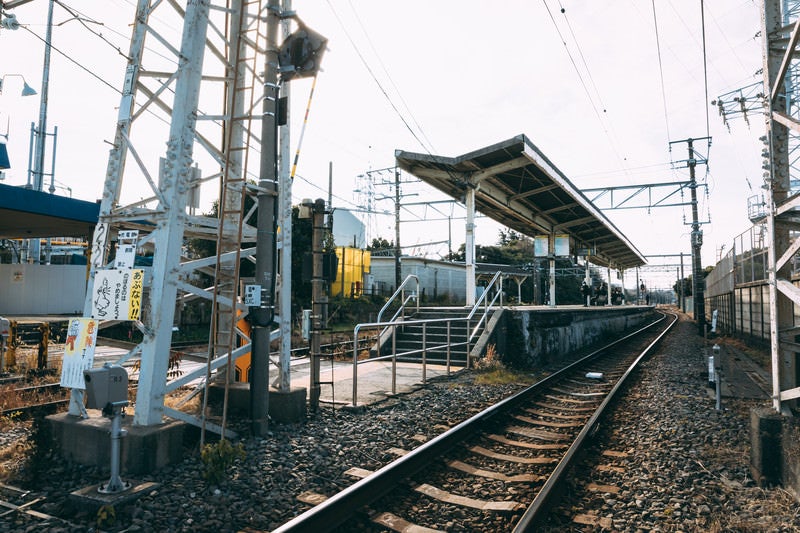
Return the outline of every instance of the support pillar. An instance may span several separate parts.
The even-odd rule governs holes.
[[[551,308],[556,306],[556,275],[555,244],[555,234],[551,232],[549,236],[549,252],[548,256],[549,266],[549,299],[548,304]]]
[[[466,284],[466,305],[470,307],[474,305],[476,300],[475,265],[475,225],[474,221],[475,211],[475,188],[469,187],[466,192],[466,225],[465,248]]]

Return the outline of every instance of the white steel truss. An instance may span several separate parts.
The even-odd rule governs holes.
[[[798,42],[800,38],[800,3],[796,0],[765,0],[762,15],[762,31],[764,47],[764,88],[766,115],[766,141],[769,159],[765,175],[770,197],[766,221],[768,231],[768,270],[770,305],[770,329],[773,394],[773,407],[778,412],[790,414],[790,401],[800,397],[797,378],[800,328],[794,324],[794,305],[800,305],[800,289],[792,283],[792,260],[800,248],[800,240],[791,238],[800,228],[800,195],[792,189],[792,146],[797,146],[800,138],[800,107],[796,104],[799,93],[796,58]]]
[[[249,351],[249,344],[235,348],[242,333],[235,329],[235,309],[245,315],[248,309],[238,302],[238,259],[254,255],[254,248],[241,249],[241,241],[255,243],[255,228],[247,223],[250,213],[243,212],[247,181],[258,178],[259,157],[247,155],[261,144],[250,123],[261,119],[266,18],[280,14],[268,12],[262,0],[188,0],[184,8],[175,0],[138,0],[114,142],[110,152],[98,226],[93,237],[90,276],[84,312],[87,317],[92,309],[92,283],[97,270],[109,268],[108,258],[117,231],[136,228],[143,237],[137,245],[152,252],[152,267],[146,267],[145,295],[138,327],[144,340],[128,354],[142,357],[134,415],[134,425],[159,425],[165,415],[198,423],[196,419],[164,406],[164,395]],[[212,302],[214,315],[208,369],[167,383],[175,306],[195,296]],[[187,243],[192,238],[217,242],[217,252],[209,257],[188,257]],[[196,215],[197,197],[216,200],[219,218]],[[212,287],[198,286],[198,271],[213,276]],[[70,410],[74,415],[78,402],[73,394]]]

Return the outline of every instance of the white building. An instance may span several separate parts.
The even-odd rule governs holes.
[[[430,299],[447,298],[453,303],[465,303],[466,271],[464,264],[410,256],[402,256],[400,260],[401,270],[401,281],[411,274],[418,276],[420,287],[420,293]],[[375,291],[385,294],[391,294],[395,289],[395,258],[391,256],[377,256],[373,255],[371,259],[371,267],[370,272]]]
[[[352,213],[346,209],[340,208],[335,208],[333,215],[333,234],[335,246],[347,246],[361,249],[365,249],[367,245],[366,240],[365,225]]]

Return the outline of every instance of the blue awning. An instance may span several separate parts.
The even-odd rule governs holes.
[[[67,237],[65,236],[90,237],[98,221],[100,202],[90,202],[47,193],[22,187],[5,185],[0,184],[0,238]]]

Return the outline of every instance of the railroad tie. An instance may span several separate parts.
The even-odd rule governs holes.
[[[557,462],[558,458],[546,457],[521,457],[505,454],[500,454],[479,446],[474,446],[468,449],[474,453],[495,459],[523,464],[551,464]]]
[[[519,510],[525,507],[522,503],[511,501],[494,501],[480,500],[450,493],[428,484],[422,484],[415,488],[416,491],[443,502],[476,509],[490,511],[511,512]]]
[[[580,427],[584,425],[584,421],[560,422],[556,422],[528,417],[521,415],[513,415],[513,418],[520,421],[534,425],[538,425],[557,428],[569,428]]]
[[[546,444],[534,443],[509,439],[503,436],[494,434],[491,434],[486,437],[502,444],[524,448],[542,450],[559,450],[567,447],[567,443],[548,443]]]
[[[429,528],[411,523],[400,517],[388,512],[384,512],[372,518],[372,521],[377,524],[381,525],[399,533],[433,533],[442,532],[440,530]]]
[[[483,477],[509,483],[530,483],[545,480],[544,476],[529,474],[508,475],[498,472],[475,467],[466,463],[454,460],[447,463],[449,467],[453,468],[472,475]]]

